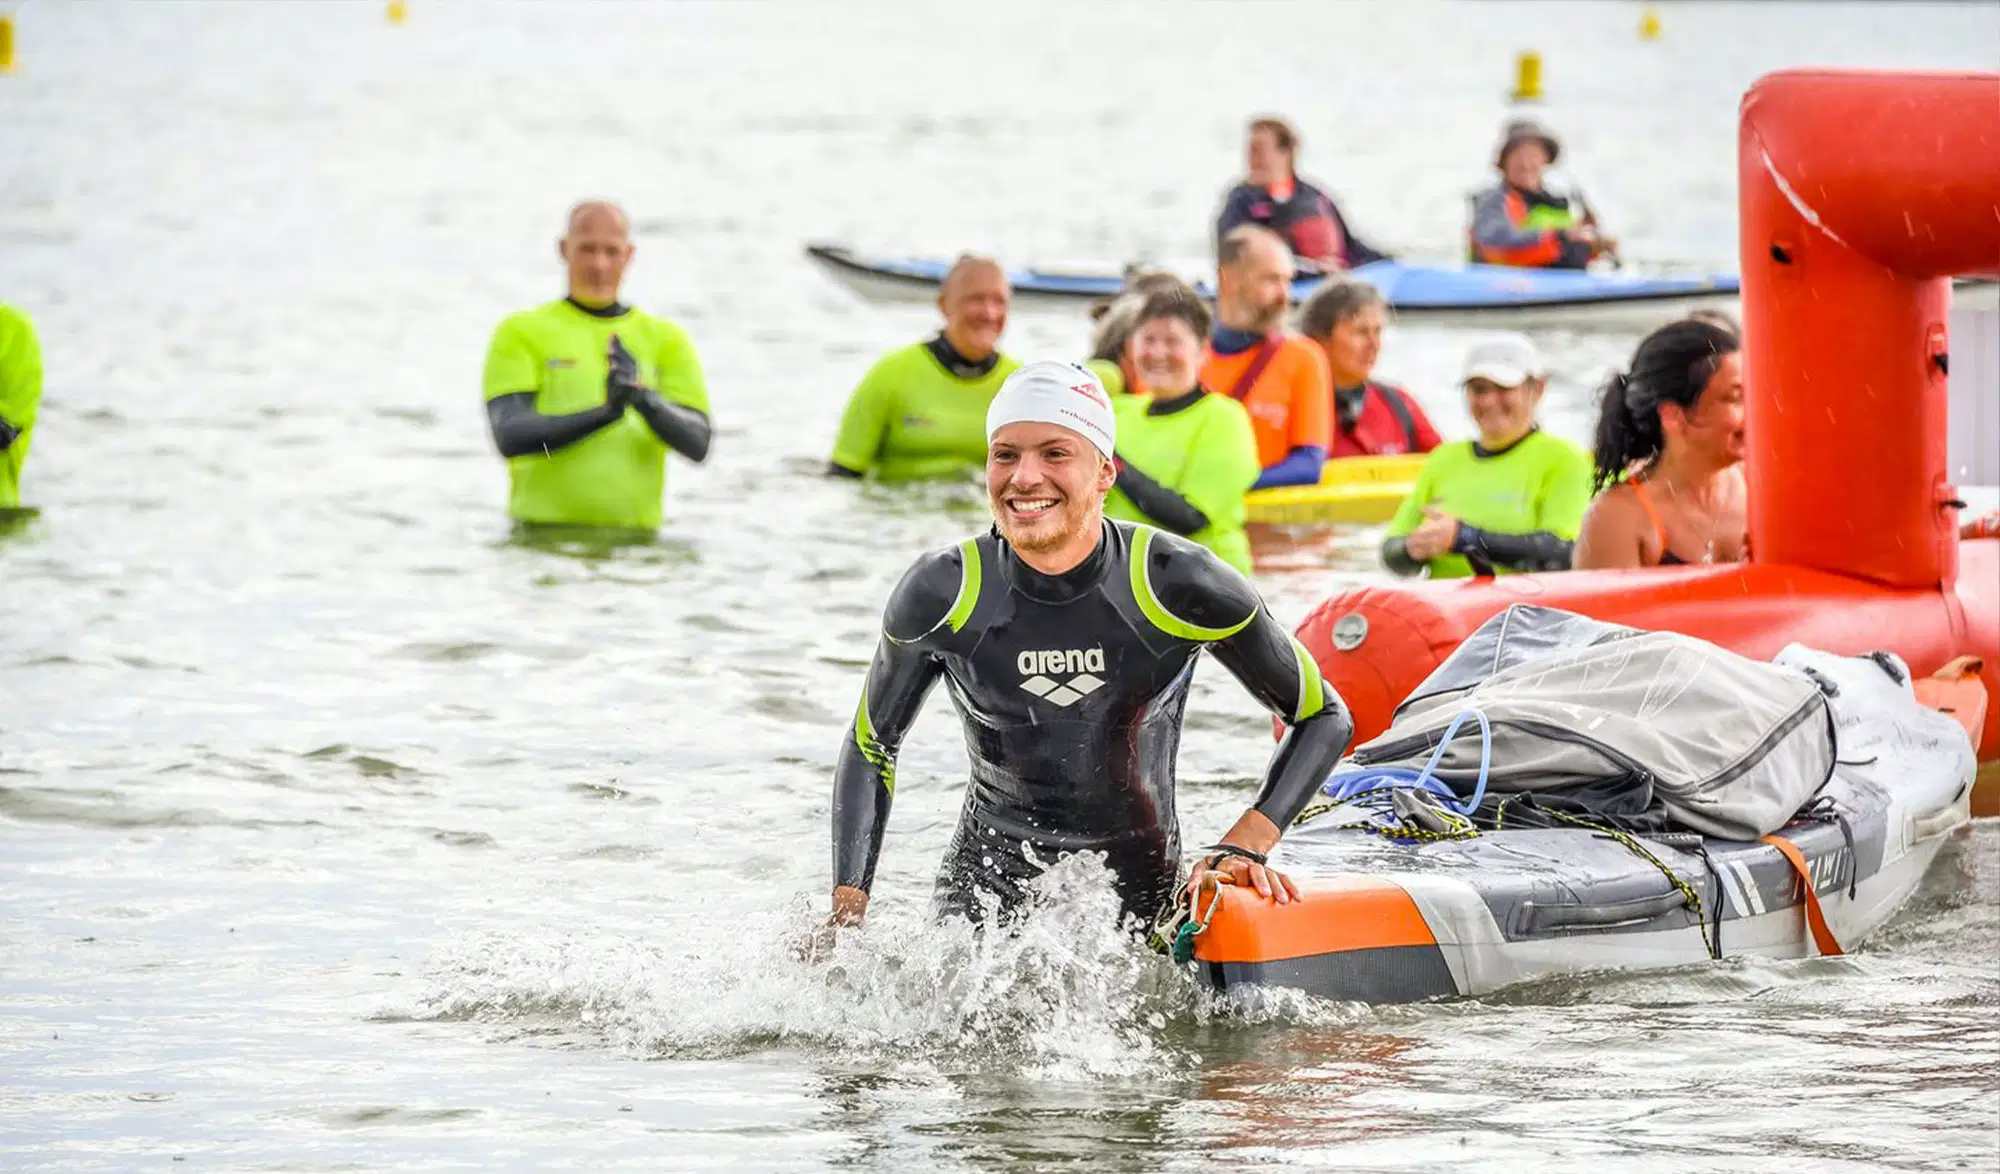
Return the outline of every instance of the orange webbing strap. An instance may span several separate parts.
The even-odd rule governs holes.
[[[1799,877],[1803,891],[1807,922],[1819,952],[1822,956],[1838,956],[1844,952],[1827,923],[1817,896],[1807,862],[1799,848],[1789,840],[1776,835],[1765,835],[1761,841],[1773,846],[1788,860]]]

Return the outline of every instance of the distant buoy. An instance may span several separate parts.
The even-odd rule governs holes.
[[[390,23],[400,25],[408,18],[407,6],[404,0],[389,0],[386,12],[387,18]]]
[[[1514,102],[1536,101],[1542,97],[1542,81],[1541,58],[1537,51],[1525,51],[1517,56],[1516,86],[1511,96]]]
[[[11,73],[14,68],[14,35],[13,22],[10,15],[0,13],[0,73]]]
[[[1643,14],[1640,26],[1640,39],[1649,41],[1657,39],[1661,35],[1662,27],[1660,18],[1655,10],[1648,8]]]

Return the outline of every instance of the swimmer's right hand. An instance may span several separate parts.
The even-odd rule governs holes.
[[[835,887],[832,900],[832,910],[825,922],[808,932],[794,947],[794,954],[800,961],[817,962],[832,950],[839,928],[861,924],[869,898],[868,892],[845,885]]]

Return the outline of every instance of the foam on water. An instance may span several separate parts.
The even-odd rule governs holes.
[[[1056,1081],[1161,1073],[1191,1066],[1197,1057],[1171,1043],[1170,1025],[1206,1024],[1222,1014],[1247,1022],[1341,1023],[1357,1017],[1353,1010],[1287,991],[1244,1002],[1217,998],[1145,947],[1126,922],[1099,856],[1065,856],[1035,881],[1024,913],[997,929],[995,919],[932,921],[919,910],[880,910],[865,926],[845,931],[819,957],[802,957],[801,943],[813,936],[824,916],[801,898],[778,910],[691,918],[663,940],[569,932],[485,933],[455,939],[430,963],[417,1017],[512,1024],[533,1032],[554,1024],[647,1056],[716,1058],[782,1045],[951,1069],[1009,1070]]]

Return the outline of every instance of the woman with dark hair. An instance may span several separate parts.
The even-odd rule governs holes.
[[[1639,343],[1628,372],[1614,375],[1606,384],[1595,439],[1595,499],[1585,514],[1573,557],[1576,570],[1743,561],[1748,556],[1747,489],[1741,466],[1745,449],[1745,405],[1736,334],[1711,322],[1689,319],[1664,325]]]
[[[1211,321],[1209,310],[1193,289],[1179,281],[1146,285],[1147,292],[1121,295],[1138,299],[1113,311],[1131,314],[1120,366],[1130,373],[1129,394],[1111,397],[1116,420],[1116,482],[1104,505],[1105,517],[1151,524],[1197,541],[1246,576],[1252,572],[1244,496],[1261,472],[1249,417],[1243,406],[1228,396],[1210,393],[1198,382]],[[1100,373],[1109,363],[1097,359],[1088,366]]]
[[[1377,287],[1354,279],[1321,282],[1301,309],[1301,333],[1319,345],[1327,359],[1333,390],[1334,437],[1329,457],[1429,453],[1443,441],[1419,404],[1401,387],[1372,379],[1373,368],[1380,355],[1387,303]]]

